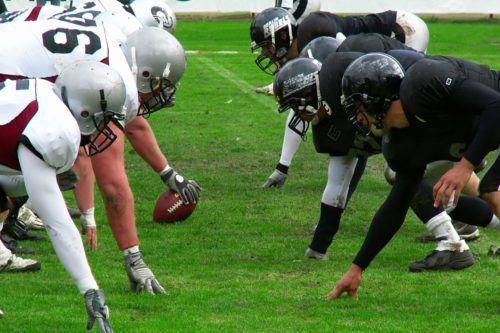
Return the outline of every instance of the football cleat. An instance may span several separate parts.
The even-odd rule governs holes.
[[[463,239],[467,241],[470,241],[478,239],[480,235],[478,226],[466,224],[465,223],[457,221],[452,221],[452,223],[457,232],[461,239]]]
[[[45,227],[42,220],[30,209],[24,205],[19,209],[19,210],[17,218],[25,224],[28,229],[38,230],[42,230],[46,228]]]
[[[311,259],[323,260],[327,260],[328,258],[326,255],[311,249],[312,248],[307,248],[306,252],[305,253],[305,257]]]
[[[40,270],[41,265],[38,261],[30,259],[24,259],[13,254],[4,264],[0,264],[0,272],[31,272]]]
[[[465,250],[455,249],[457,250],[433,250],[424,260],[412,262],[409,268],[410,272],[419,272],[437,270],[461,270],[471,266],[474,264],[475,260],[473,255],[469,249]]]
[[[255,91],[257,93],[259,93],[269,95],[274,95],[273,87],[273,83],[271,83],[271,84],[256,88]]]
[[[19,220],[16,218],[10,217],[8,223],[5,224],[2,232],[10,236],[16,240],[41,240],[45,239],[45,236],[36,234],[29,230],[24,222]]]
[[[31,254],[35,253],[35,250],[31,248],[21,246],[16,240],[9,236],[5,234],[0,234],[0,239],[3,243],[12,253],[17,254]]]

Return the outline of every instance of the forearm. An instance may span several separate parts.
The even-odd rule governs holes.
[[[423,171],[418,173],[410,173],[403,175],[397,173],[395,183],[389,195],[382,206],[378,210],[373,219],[363,244],[353,263],[365,270],[377,255],[389,242],[399,229],[403,223],[411,201],[421,180]]]
[[[280,164],[288,167],[291,163],[294,156],[298,150],[300,146],[302,140],[300,136],[292,130],[291,130],[288,125],[293,117],[293,113],[294,112],[290,111],[286,123],[283,141],[281,154],[280,159]]]
[[[143,117],[136,117],[132,122],[126,125],[125,132],[127,138],[135,150],[151,167],[156,172],[160,172],[169,164],[166,158],[159,148],[157,141],[149,124]]]

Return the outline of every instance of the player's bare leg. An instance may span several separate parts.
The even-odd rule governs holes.
[[[130,188],[125,170],[124,155],[124,133],[113,125],[113,131],[118,134],[117,140],[107,149],[103,152],[92,157],[92,164],[97,182],[103,198],[107,217],[109,221],[111,229],[119,247],[123,251],[125,258],[125,268],[130,281],[130,285],[132,290],[137,292],[144,291],[152,294],[165,292],[150,269],[146,265],[138,246],[139,242],[136,229],[134,211],[134,201],[132,192]]]

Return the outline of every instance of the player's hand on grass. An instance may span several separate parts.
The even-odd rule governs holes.
[[[165,294],[165,290],[159,283],[152,272],[145,263],[142,256],[141,252],[137,252],[126,255],[125,260],[125,268],[130,282],[131,290],[135,292],[141,292],[143,291],[152,294]]]
[[[96,251],[98,242],[97,231],[96,225],[92,226],[86,226],[82,225],[82,234],[85,235],[86,239],[86,244],[92,251]]]
[[[281,164],[278,164],[277,168],[275,169],[268,179],[262,186],[263,189],[276,187],[277,188],[282,188],[288,176],[288,167]]]
[[[358,265],[352,264],[350,268],[346,274],[342,277],[335,287],[326,297],[328,299],[335,299],[340,297],[344,292],[348,294],[352,299],[358,300],[358,289],[360,285],[362,276],[362,270]]]
[[[439,206],[442,201],[444,208],[448,207],[450,199],[454,200],[452,205],[456,206],[461,192],[463,188],[470,178],[475,167],[469,162],[463,158],[455,166],[443,175],[433,188],[434,204],[435,208]]]
[[[105,302],[104,294],[102,290],[91,289],[87,291],[84,295],[84,299],[88,315],[88,319],[86,327],[87,331],[91,331],[93,327],[96,322],[100,333],[112,333],[113,331],[109,322],[109,310]]]

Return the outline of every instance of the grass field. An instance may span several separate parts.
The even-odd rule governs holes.
[[[202,199],[191,219],[176,225],[157,225],[152,222],[152,211],[157,197],[165,188],[159,178],[127,145],[126,156],[129,179],[135,195],[137,224],[146,261],[168,292],[168,296],[135,295],[129,292],[122,258],[105,219],[100,198],[96,203],[99,228],[99,249],[88,255],[96,278],[106,293],[115,332],[254,332],[500,332],[500,261],[485,255],[490,244],[500,244],[500,235],[484,229],[480,240],[469,245],[479,259],[474,266],[462,272],[412,274],[406,269],[412,260],[423,258],[434,246],[415,243],[415,236],[424,229],[412,213],[394,240],[378,257],[366,272],[357,302],[345,297],[335,301],[326,301],[323,297],[347,269],[362,241],[372,216],[390,189],[382,175],[383,162],[380,156],[370,159],[367,171],[344,216],[340,230],[328,254],[331,260],[321,262],[304,259],[303,254],[312,237],[311,228],[317,221],[321,196],[326,179],[327,158],[315,153],[311,141],[303,143],[290,169],[290,176],[283,190],[262,191],[260,186],[273,170],[278,160],[286,115],[276,114],[274,98],[254,94],[253,88],[270,82],[271,78],[260,71],[253,62],[254,56],[249,53],[248,22],[180,22],[178,29],[178,37],[187,50],[207,51],[188,56],[188,66],[177,97],[177,106],[166,112],[153,115],[150,119],[161,147],[177,170],[197,180],[203,187]],[[80,295],[58,260],[49,242],[24,244],[38,249],[35,258],[42,260],[42,271],[34,274],[0,274],[1,293],[0,304],[6,315],[0,322],[0,332],[83,332],[86,315]],[[430,54],[448,54],[488,64],[500,70],[500,25],[434,23],[429,25],[431,33]],[[236,54],[213,54],[220,50],[240,52]]]

